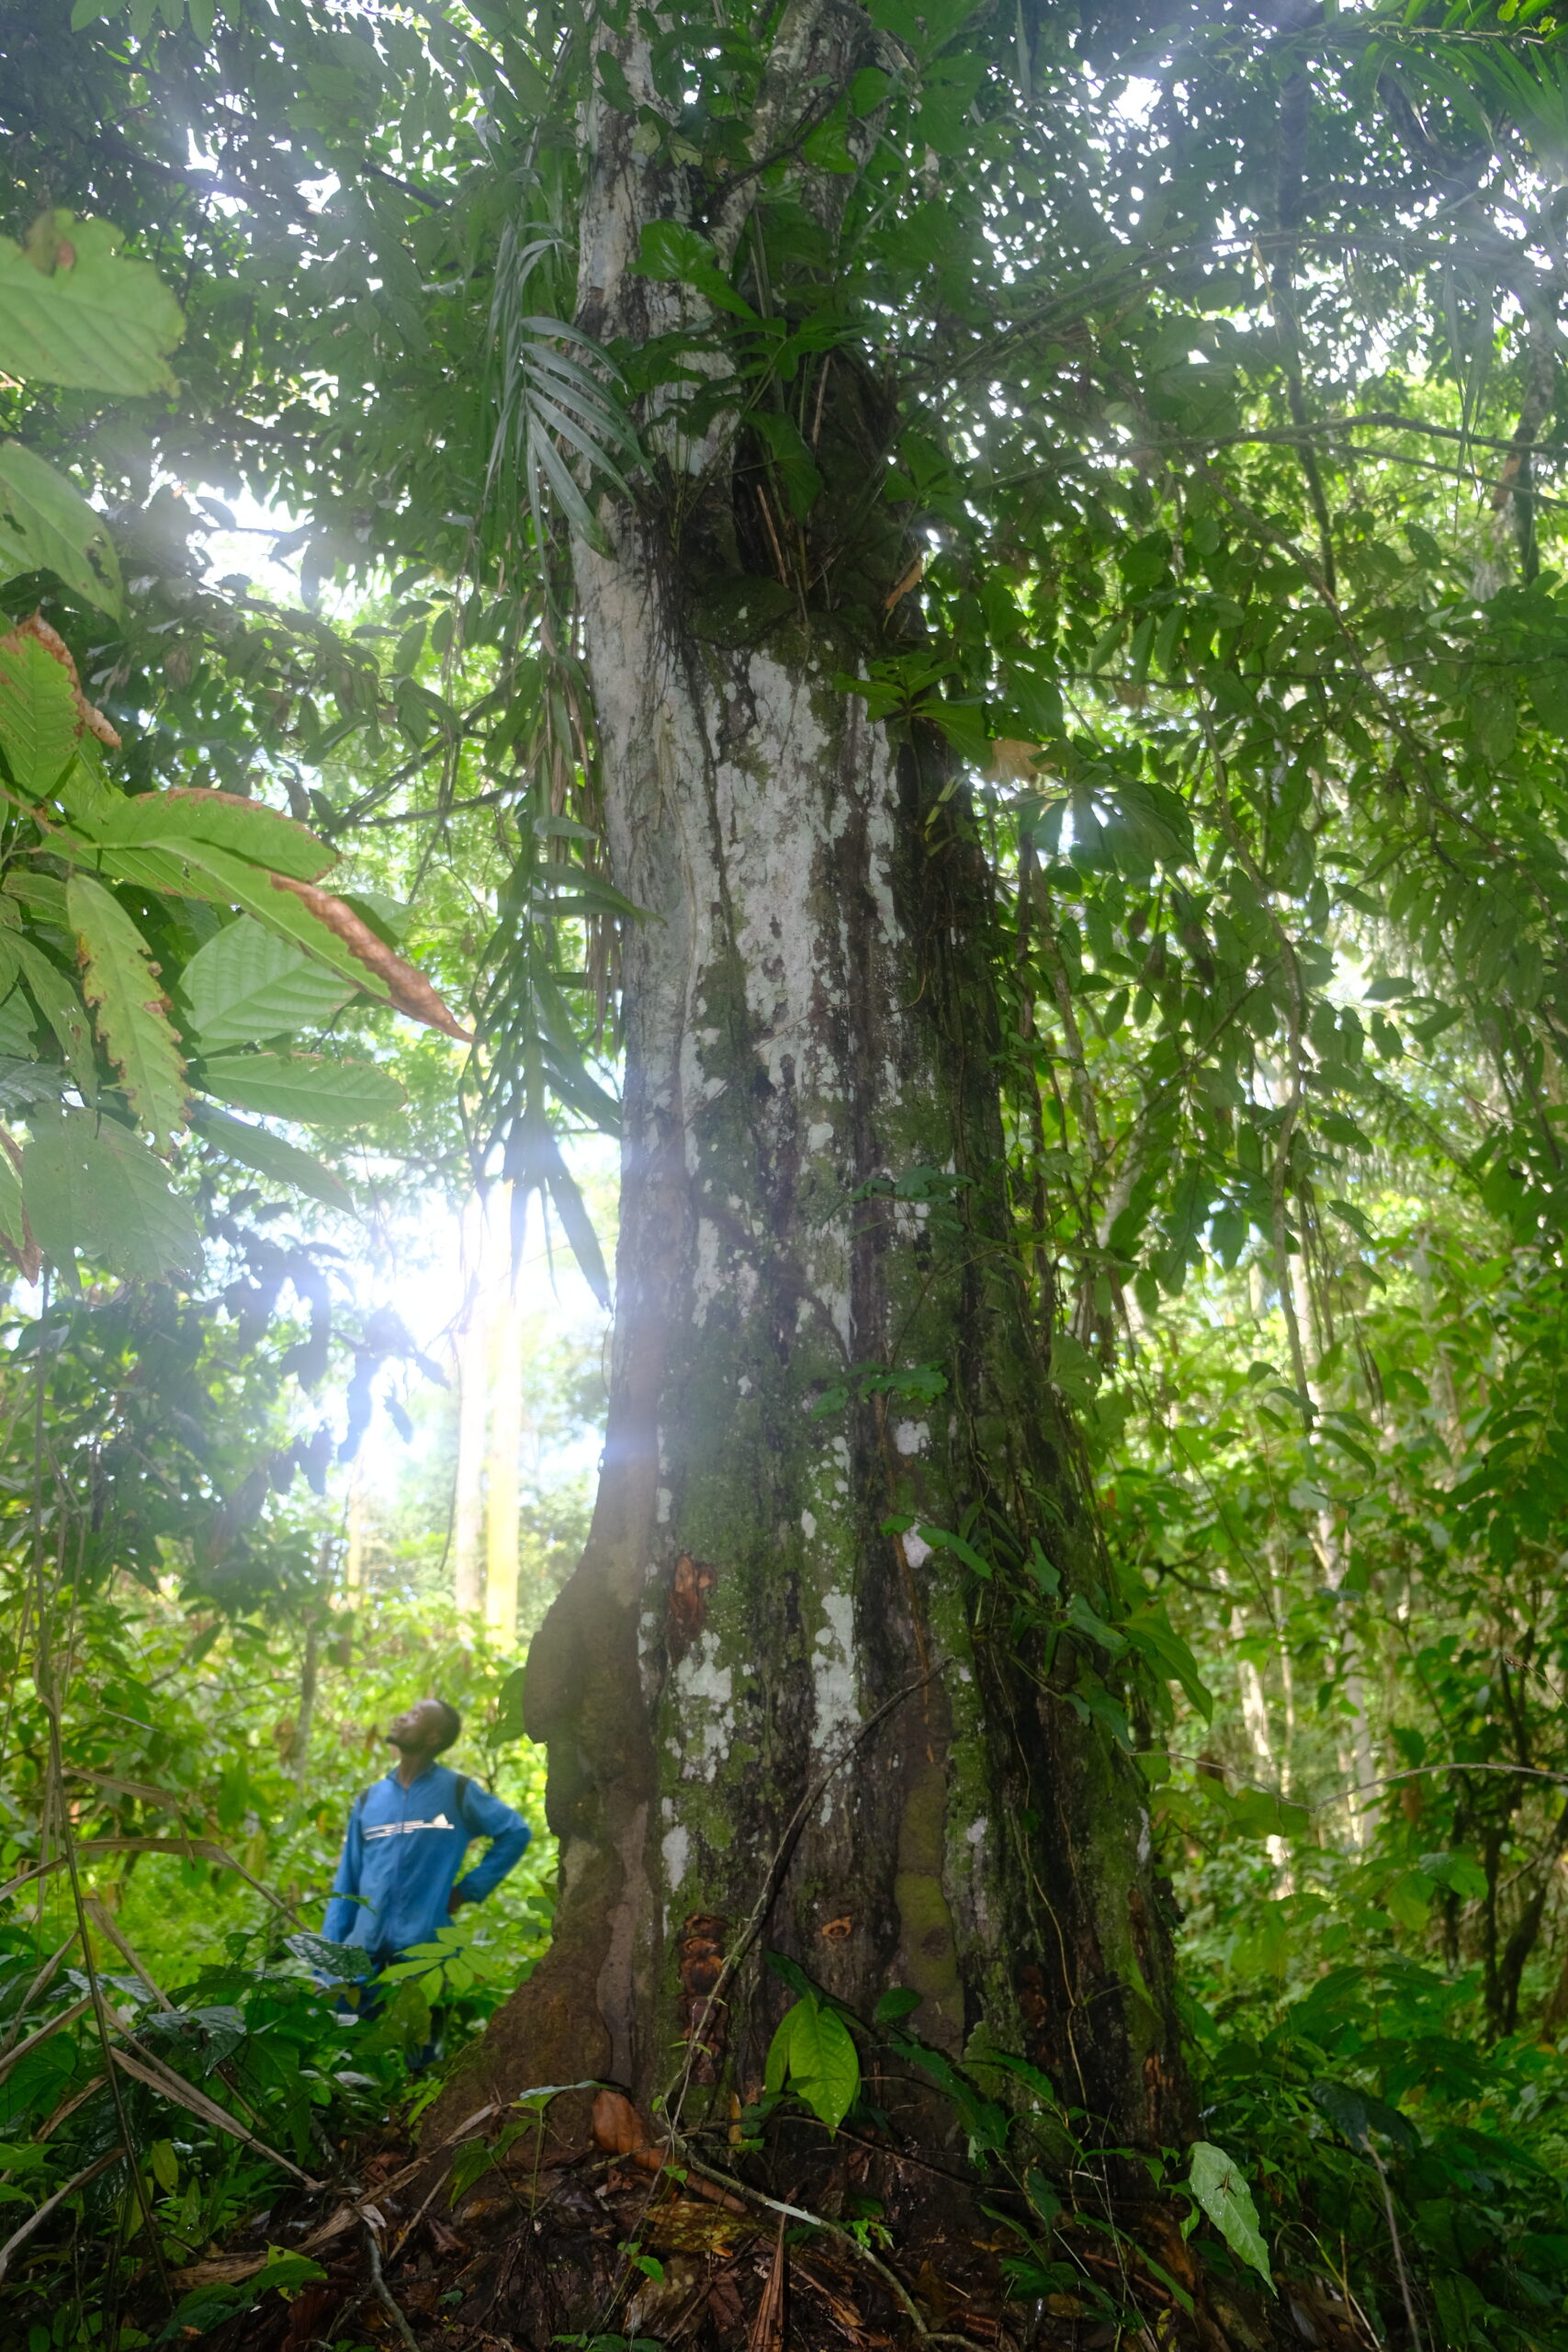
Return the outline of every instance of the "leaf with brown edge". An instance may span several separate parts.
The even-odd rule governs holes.
[[[175,844],[187,841],[201,842],[262,868],[311,882],[335,862],[335,853],[301,823],[265,804],[213,788],[179,786],[125,799],[111,809],[96,830],[104,842],[118,846]]]
[[[67,909],[84,971],[84,993],[94,1012],[97,1032],[120,1077],[124,1092],[140,1125],[160,1152],[166,1154],[186,1121],[185,1068],[154,964],[139,929],[110,892],[86,874],[73,873],[67,885]]]
[[[472,1033],[463,1029],[422,972],[384,943],[344,900],[294,877],[276,874],[271,877],[275,888],[291,892],[383,983],[395,1007],[408,1017],[429,1025],[467,1045],[473,1042]]]
[[[67,672],[75,706],[82,725],[107,748],[115,751],[121,748],[121,738],[105,714],[85,697],[75,662],[67,644],[55,628],[37,611],[19,621],[12,633],[15,638],[34,639]]]

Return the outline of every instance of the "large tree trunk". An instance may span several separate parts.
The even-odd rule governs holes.
[[[1076,1593],[1102,1616],[1111,1606],[1071,1433],[1050,1389],[1008,1216],[987,875],[964,804],[936,752],[894,741],[830,681],[856,651],[835,619],[781,623],[762,642],[725,648],[695,633],[694,509],[731,494],[715,439],[670,447],[667,503],[606,513],[614,554],[577,549],[578,582],[600,731],[614,882],[647,913],[626,938],[626,1110],[615,1334],[604,1467],[587,1553],[532,1646],[527,1727],[549,1746],[549,1820],[562,1845],[562,1886],[551,1952],[488,2033],[477,2064],[491,2090],[599,2078],[622,2085],[647,2114],[673,2091],[687,2132],[760,2088],[769,2038],[791,1996],[762,1962],[773,1948],[867,2020],[889,1987],[919,1994],[911,2030],[953,2061],[1010,2050],[1035,2062],[1106,2144],[1155,2148],[1181,2137],[1184,2091],[1169,2003],[1170,1939],[1139,1772],[1100,1712],[1092,1656],[1048,1623]],[[602,116],[583,233],[584,319],[596,334],[643,337],[671,322],[671,296],[626,273],[640,221],[673,208],[660,165],[635,155],[629,115]],[[907,2145],[961,2136],[954,2116],[884,2082],[877,2096]],[[915,1531],[965,1529],[988,1582]],[[752,1922],[759,1932],[710,2014],[716,1955],[734,1952]],[[470,2074],[433,2119],[448,2126],[478,2100]],[[619,47],[635,90],[641,64],[630,40]]]

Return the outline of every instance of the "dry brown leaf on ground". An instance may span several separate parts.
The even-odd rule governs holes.
[[[787,2267],[784,2217],[781,2215],[773,2260],[762,2296],[749,2335],[747,2352],[783,2352],[784,2338],[784,2305]]]

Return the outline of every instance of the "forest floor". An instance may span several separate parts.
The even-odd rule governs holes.
[[[1019,2241],[959,2183],[921,2198],[922,2219],[874,2250],[840,2225],[812,2228],[783,2191],[764,2192],[729,2173],[730,2188],[607,2153],[591,2125],[578,2141],[526,2134],[474,2173],[475,2136],[423,2153],[404,2140],[360,2151],[357,2185],[321,2221],[319,2200],[282,2199],[222,2256],[175,2275],[180,2290],[242,2281],[281,2243],[314,2258],[323,2276],[223,2323],[201,2339],[216,2352],[318,2352],[318,2347],[400,2346],[400,2352],[543,2352],[555,2344],[606,2352],[785,2352],[785,2347],[966,2347],[966,2352],[1267,2352],[1285,2345],[1356,2352],[1374,2342],[1320,2279],[1288,2283],[1274,2313],[1208,2275],[1180,2237],[1174,2210],[1150,2205],[1115,2245],[1090,2228],[1066,2233],[1084,2269],[1085,2295],[1011,2293],[1002,2257]],[[891,2147],[858,2140],[841,2150],[843,2188],[875,2188],[908,2162]],[[1139,2236],[1160,2252],[1145,2267],[1134,2253]],[[476,2134],[492,2119],[482,2109],[463,2129]]]

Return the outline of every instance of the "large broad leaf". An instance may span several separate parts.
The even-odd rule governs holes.
[[[1364,2153],[1370,2149],[1370,2132],[1376,2129],[1406,2152],[1420,2144],[1415,2128],[1404,2115],[1371,2093],[1350,2085],[1321,2077],[1309,2085],[1309,2096],[1352,2146]],[[1486,1892],[1483,1876],[1480,1892]]]
[[[729,282],[718,265],[716,253],[709,239],[684,224],[662,219],[643,225],[638,257],[632,266],[634,272],[657,279],[673,279],[692,284],[710,303],[750,322],[757,314]]]
[[[348,999],[342,980],[253,918],[243,915],[210,939],[186,966],[180,979],[204,1048],[215,1049],[296,1033],[329,1021]]]
[[[97,1083],[90,1020],[74,989],[42,951],[25,939],[13,934],[11,942],[18,959],[29,993],[52,1029],[73,1079],[86,1102],[96,1101]]]
[[[1198,2142],[1192,2146],[1189,2183],[1192,2195],[1238,2258],[1257,2271],[1272,2291],[1273,2284],[1267,2248],[1261,2234],[1256,2205],[1241,2167],[1225,2152],[1211,2143]]]
[[[26,1229],[24,1222],[21,1176],[7,1149],[0,1146],[0,1230],[18,1252],[26,1247]]]
[[[385,978],[367,964],[292,891],[274,885],[264,870],[208,842],[192,839],[158,846],[105,848],[104,869],[115,876],[156,890],[228,904],[251,913],[268,927],[290,938],[354,985],[388,1002],[392,992]]]
[[[88,876],[77,873],[66,885],[69,917],[84,964],[84,994],[95,1012],[99,1036],[120,1076],[124,1091],[140,1125],[157,1148],[167,1150],[185,1121],[184,1065],[148,950],[135,924],[108,891]]]
[[[71,1270],[78,1249],[113,1272],[128,1279],[159,1279],[198,1272],[202,1262],[201,1242],[190,1204],[172,1190],[167,1171],[143,1142],[129,1130],[83,1111],[68,1110],[58,1117],[39,1118],[23,1157],[23,1197],[31,1229],[47,1260],[60,1272]]]
[[[0,581],[42,570],[51,571],[70,589],[107,613],[117,616],[122,609],[123,594],[118,559],[104,521],[61,474],[17,441],[0,443]]]
[[[36,1058],[35,1031],[36,1016],[24,990],[13,982],[0,1001],[0,1060],[30,1062]],[[13,944],[0,933],[0,956]]]
[[[164,792],[119,799],[95,828],[96,839],[116,845],[165,844],[179,850],[198,842],[262,867],[311,882],[335,862],[335,853],[300,823],[263,804],[211,789],[182,787]]]
[[[772,2041],[766,2064],[766,2087],[777,2093],[787,2082],[797,2097],[834,2133],[858,2096],[861,2077],[858,2055],[852,2038],[838,2014],[808,1995],[796,2001],[785,2014]]]
[[[197,1102],[191,1104],[192,1125],[221,1152],[259,1174],[308,1195],[334,1209],[352,1210],[354,1198],[341,1178],[310,1155],[268,1131],[235,1118],[210,1102]]]
[[[16,790],[36,799],[52,794],[74,758],[83,723],[67,670],[38,638],[14,631],[0,638],[0,745]]]
[[[37,222],[25,246],[0,238],[0,368],[14,377],[124,395],[176,390],[176,381],[164,356],[180,340],[185,325],[178,303],[150,264],[121,256],[122,232],[107,223],[57,211]]]
[[[220,1101],[259,1114],[331,1128],[350,1128],[385,1118],[403,1107],[406,1097],[397,1080],[373,1064],[265,1052],[209,1057],[204,1064],[203,1088]]]

